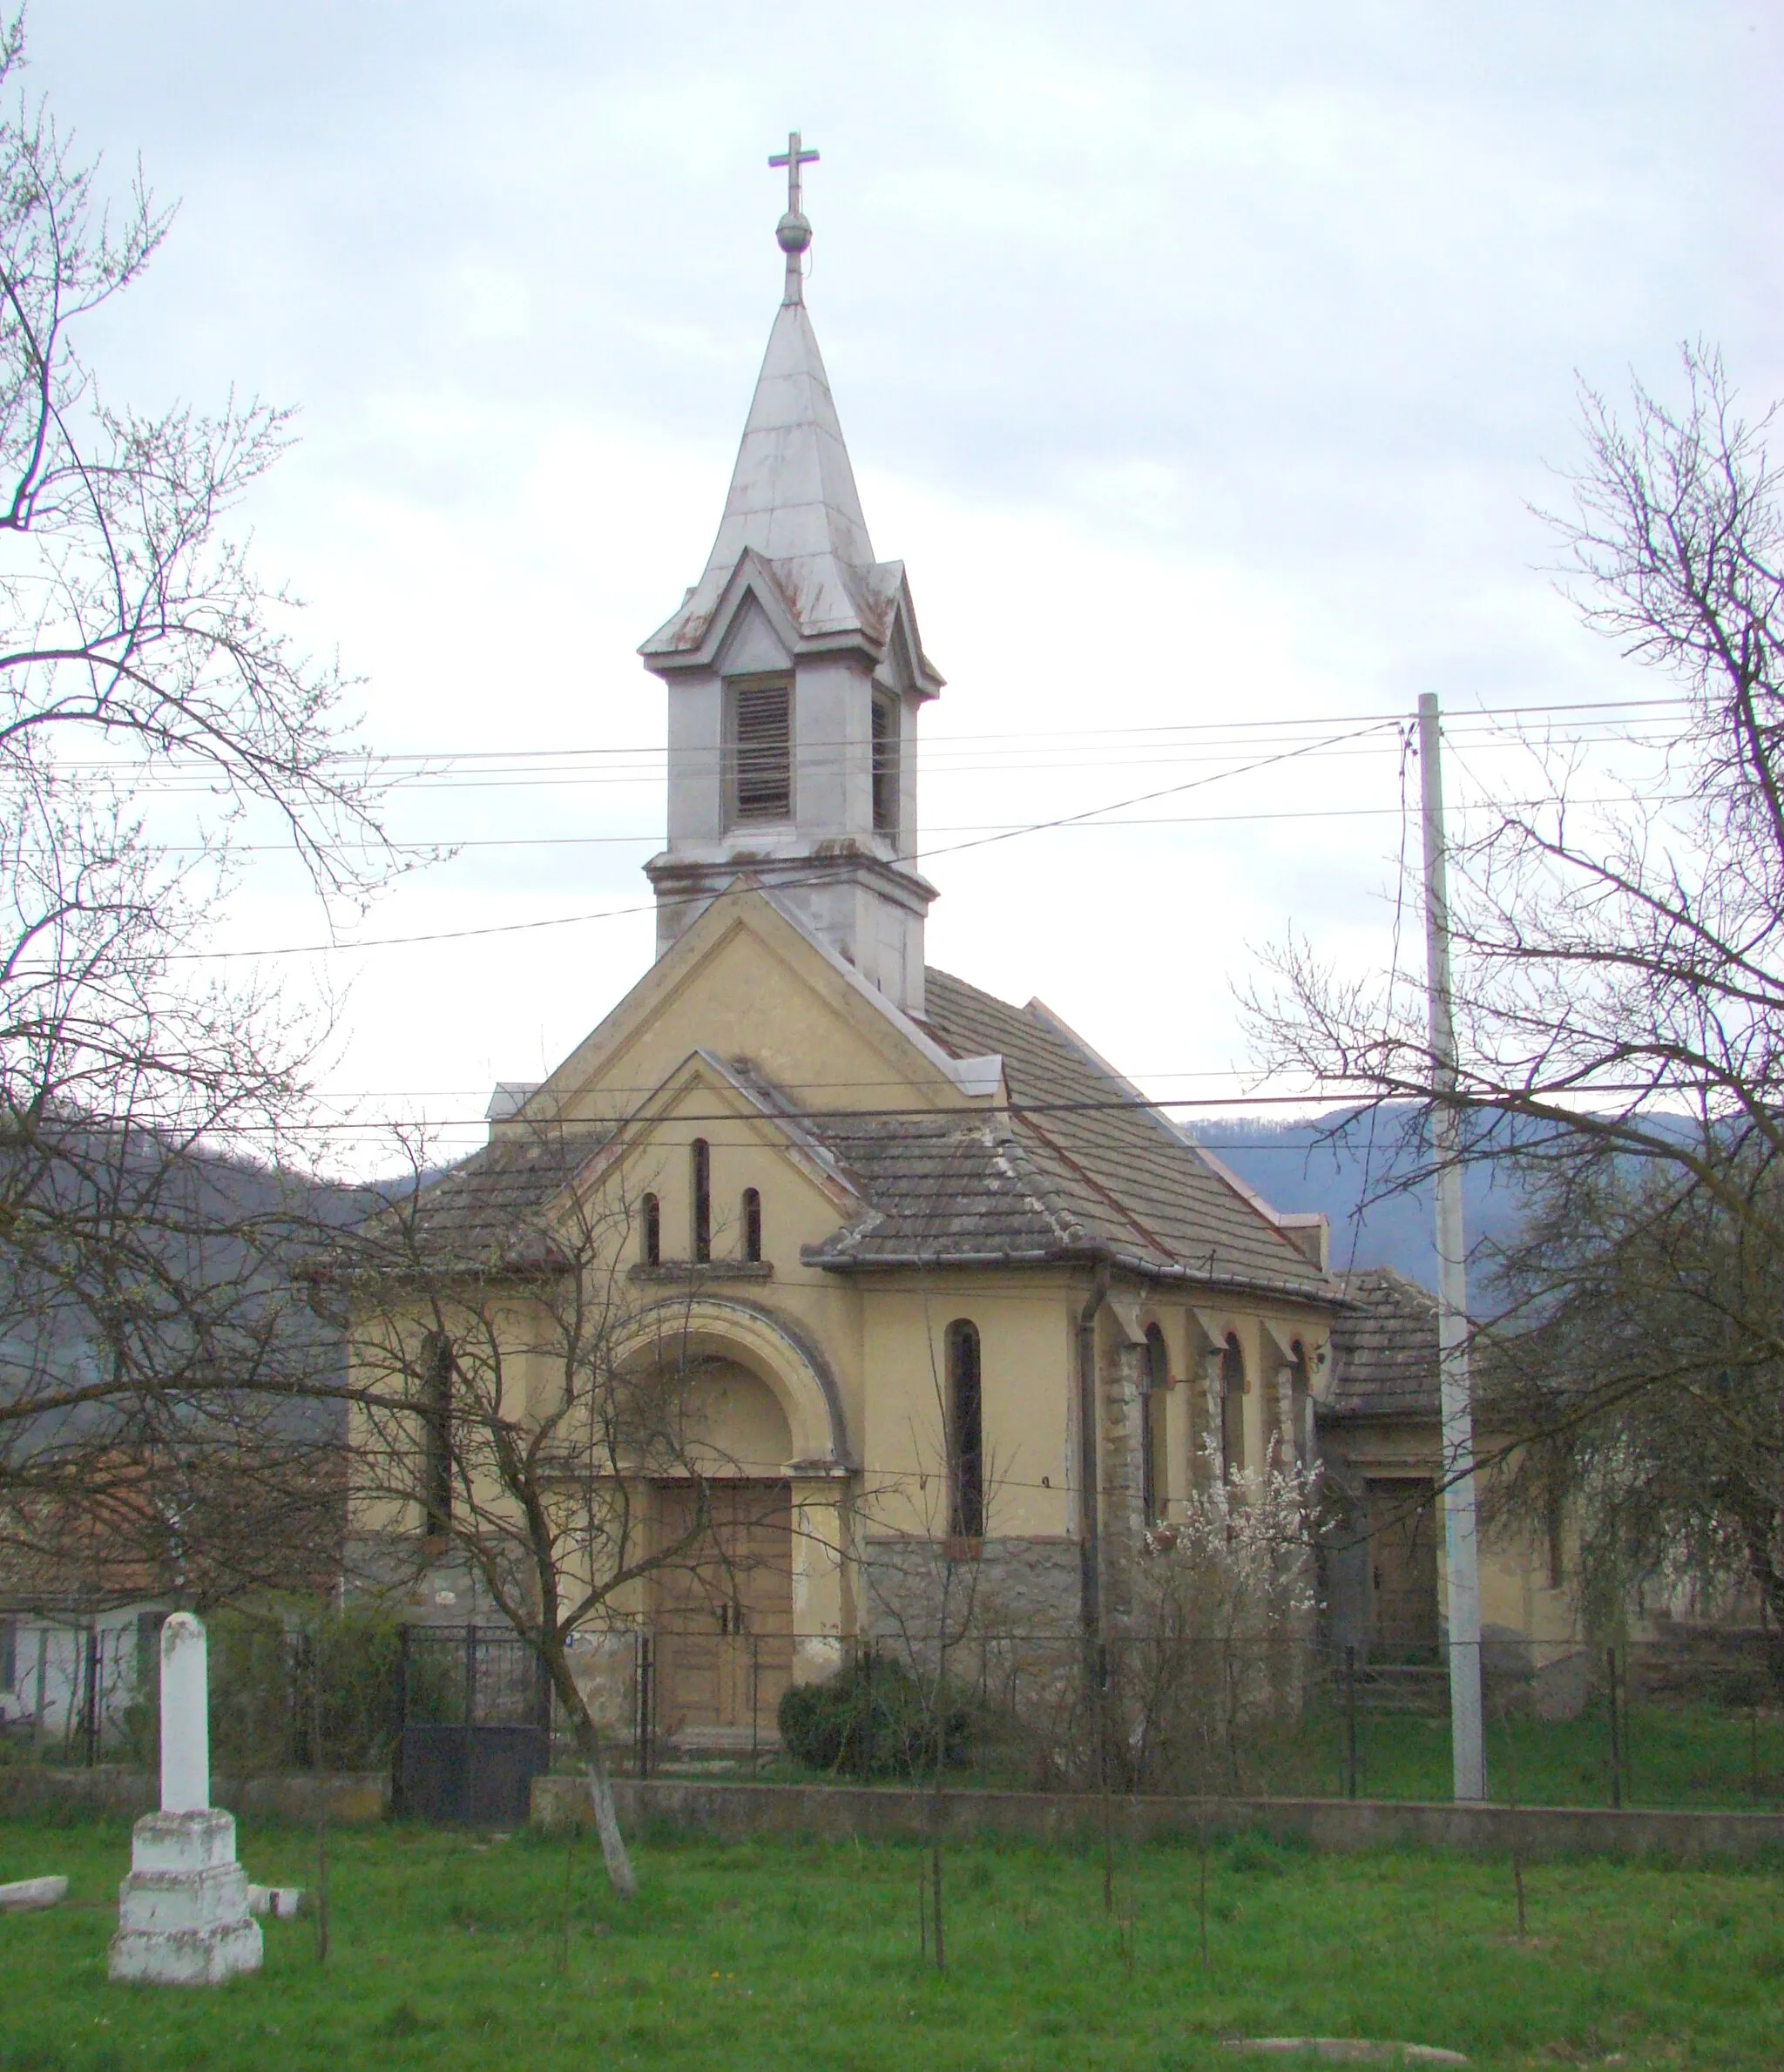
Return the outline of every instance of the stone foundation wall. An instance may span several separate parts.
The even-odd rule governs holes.
[[[950,1640],[980,1637],[1070,1637],[1080,1630],[1080,1566],[1077,1542],[1061,1538],[1011,1538],[965,1542],[888,1535],[864,1542],[855,1583],[860,1637],[885,1646],[931,1647],[941,1632]]]
[[[213,1778],[211,1796],[215,1805],[247,1819],[273,1819],[308,1826],[321,1813],[332,1826],[358,1826],[376,1825],[389,1817],[391,1799],[391,1775],[382,1772],[361,1773],[283,1773],[244,1779]],[[22,1763],[0,1768],[0,1818],[52,1818],[75,1810],[91,1816],[137,1817],[159,1807],[159,1777],[112,1764],[76,1770]]]

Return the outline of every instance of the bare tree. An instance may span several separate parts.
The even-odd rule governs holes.
[[[1589,623],[1618,638],[1630,655],[1682,683],[1690,715],[1664,751],[1664,786],[1632,787],[1607,805],[1577,800],[1571,759],[1530,743],[1545,783],[1540,802],[1497,807],[1483,834],[1454,850],[1451,900],[1463,1056],[1456,1103],[1472,1116],[1513,1116],[1547,1127],[1558,1145],[1601,1144],[1675,1168],[1716,1192],[1729,1188],[1721,1151],[1733,1133],[1775,1147],[1779,1135],[1784,920],[1784,776],[1779,767],[1784,691],[1784,496],[1765,447],[1774,413],[1751,426],[1740,418],[1720,357],[1686,350],[1686,403],[1675,412],[1640,388],[1627,429],[1595,394],[1585,397],[1585,462],[1575,480],[1576,512],[1552,522],[1571,555],[1574,589]],[[1273,1060],[1305,1066],[1334,1090],[1424,1101],[1432,1078],[1422,997],[1375,979],[1337,972],[1293,941],[1272,959],[1281,985],[1251,1002],[1254,1023]],[[1770,1205],[1730,1198],[1736,1213],[1768,1221]]]
[[[738,1565],[751,1559],[749,1525],[774,1526],[785,1513],[771,1497],[731,1540],[718,1528],[740,1522],[726,1493],[756,1488],[762,1465],[728,1456],[715,1420],[710,1362],[688,1334],[686,1299],[632,1277],[633,1201],[624,1164],[599,1164],[608,1132],[545,1125],[503,1139],[435,1188],[418,1186],[341,1245],[332,1279],[353,1343],[351,1465],[358,1545],[389,1580],[402,1580],[448,1561],[462,1564],[538,1660],[577,1744],[613,1888],[628,1896],[636,1884],[613,1804],[600,1709],[618,1688],[613,1663],[648,1612],[650,1590],[672,1576],[702,1580],[728,1599]],[[667,1519],[657,1494],[667,1483],[689,1499]]]
[[[1684,1191],[1650,1174],[1603,1164],[1541,1194],[1499,1268],[1504,1313],[1487,1346],[1482,1379],[1492,1422],[1522,1440],[1494,1494],[1496,1503],[1575,1542],[1585,1607],[1595,1623],[1613,1628],[1627,1603],[1650,1593],[1715,1613],[1755,1588],[1774,1618],[1784,1623],[1784,1369],[1775,1348],[1776,1321],[1784,1310],[1784,1261],[1706,1191]]]
[[[1778,1185],[1784,1117],[1784,489],[1768,448],[1777,409],[1744,418],[1719,354],[1687,346],[1676,406],[1638,386],[1625,418],[1595,392],[1583,394],[1584,457],[1572,478],[1573,509],[1549,520],[1564,552],[1566,583],[1588,623],[1676,689],[1682,721],[1651,727],[1594,772],[1589,797],[1569,752],[1534,737],[1520,783],[1536,803],[1487,802],[1479,834],[1451,851],[1450,888],[1459,1065],[1455,1090],[1466,1157],[1513,1158],[1542,1184],[1549,1232],[1621,1198],[1605,1242],[1622,1246],[1632,1215],[1652,1224],[1657,1247],[1686,1229],[1764,1269],[1721,1280],[1720,1300],[1740,1294],[1746,1361],[1784,1358],[1784,1321],[1770,1292],[1784,1249],[1784,1200]],[[1276,982],[1248,1002],[1260,1050],[1273,1065],[1309,1072],[1321,1086],[1375,1103],[1404,1099],[1420,1132],[1434,1077],[1422,992],[1385,977],[1339,972],[1293,940],[1273,958]],[[1546,1293],[1531,1279],[1527,1251],[1516,1292],[1526,1320],[1586,1267],[1577,1253],[1559,1254]],[[1406,1184],[1425,1166],[1416,1143],[1393,1183]]]
[[[333,1215],[315,1189],[250,1177],[247,1158],[294,1160],[307,1110],[306,1076],[327,1021],[253,980],[228,985],[206,975],[210,922],[233,885],[238,831],[277,838],[299,859],[331,920],[352,913],[402,862],[382,833],[380,792],[352,739],[341,676],[297,644],[294,598],[257,577],[231,518],[289,441],[289,414],[233,398],[210,415],[182,401],[146,414],[112,396],[83,347],[91,319],[141,281],[172,226],[140,180],[108,203],[101,169],[22,88],[23,15],[0,27],[0,1488],[18,1495],[13,1523],[28,1532],[77,1501],[105,1461],[153,1457],[204,1481],[203,1448],[242,1460],[253,1393],[289,1402],[316,1353],[314,1328],[293,1330],[288,1261]],[[261,1436],[289,1450],[275,1416]]]

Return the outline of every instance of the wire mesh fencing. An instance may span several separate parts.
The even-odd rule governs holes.
[[[294,1619],[223,1612],[207,1618],[211,1763],[214,1775],[244,1777],[303,1771],[378,1771],[393,1758],[402,1715],[398,1667],[402,1628],[393,1620],[350,1615]],[[159,1632],[166,1613],[159,1610],[79,1617],[26,1615],[0,1620],[0,1760],[85,1767],[111,1763],[152,1772],[159,1765]]]
[[[1442,1801],[1450,1799],[1450,1665],[1441,1650],[1374,1650],[1294,1637],[1120,1631],[1093,1643],[1077,1631],[972,1630],[925,1640],[629,1624],[577,1637],[571,1667],[617,1772],[856,1785],[925,1780],[941,1787]],[[1490,1799],[1531,1805],[1784,1810],[1784,1637],[1719,1628],[1632,1641],[1486,1640],[1480,1662]],[[498,1626],[436,1628],[340,1616],[301,1623],[225,1616],[211,1620],[213,1765],[220,1776],[394,1768],[406,1725],[527,1730],[549,1763],[573,1765],[576,1738],[525,1638]],[[0,1762],[157,1766],[159,1614],[89,1620],[14,1620],[0,1632]]]
[[[929,1779],[988,1788],[1443,1801],[1452,1797],[1450,1660],[1441,1649],[1382,1659],[1365,1650],[1296,1640],[1123,1632],[1094,1643],[1076,1633],[974,1632],[942,1644],[797,1635],[779,1637],[791,1673],[774,1697],[752,1636],[728,1637],[734,1671],[693,1680],[679,1669],[677,1635],[637,1631],[607,1711],[615,1756],[635,1774],[736,1773],[816,1783]],[[1725,1808],[1784,1806],[1784,1643],[1774,1632],[1725,1633],[1633,1643],[1485,1641],[1479,1663],[1491,1799],[1533,1805]]]

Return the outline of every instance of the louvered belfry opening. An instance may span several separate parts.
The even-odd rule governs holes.
[[[873,825],[875,832],[895,836],[898,831],[899,812],[898,707],[890,697],[875,693],[871,706],[872,799]]]
[[[787,679],[734,681],[728,685],[730,818],[736,823],[787,821],[793,819],[792,685]]]

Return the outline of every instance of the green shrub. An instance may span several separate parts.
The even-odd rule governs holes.
[[[400,1624],[386,1616],[360,1610],[318,1615],[223,1609],[207,1616],[211,1758],[218,1775],[241,1775],[315,1767],[334,1771],[376,1770],[390,1762],[399,1726],[395,1708]],[[151,1677],[125,1711],[125,1745],[139,1766],[152,1768],[158,1760],[159,1650],[151,1650]]]
[[[806,1766],[862,1778],[929,1775],[939,1766],[961,1767],[970,1759],[975,1725],[970,1708],[948,1684],[922,1684],[898,1662],[868,1651],[824,1682],[790,1687],[780,1699],[777,1722],[786,1753]]]

